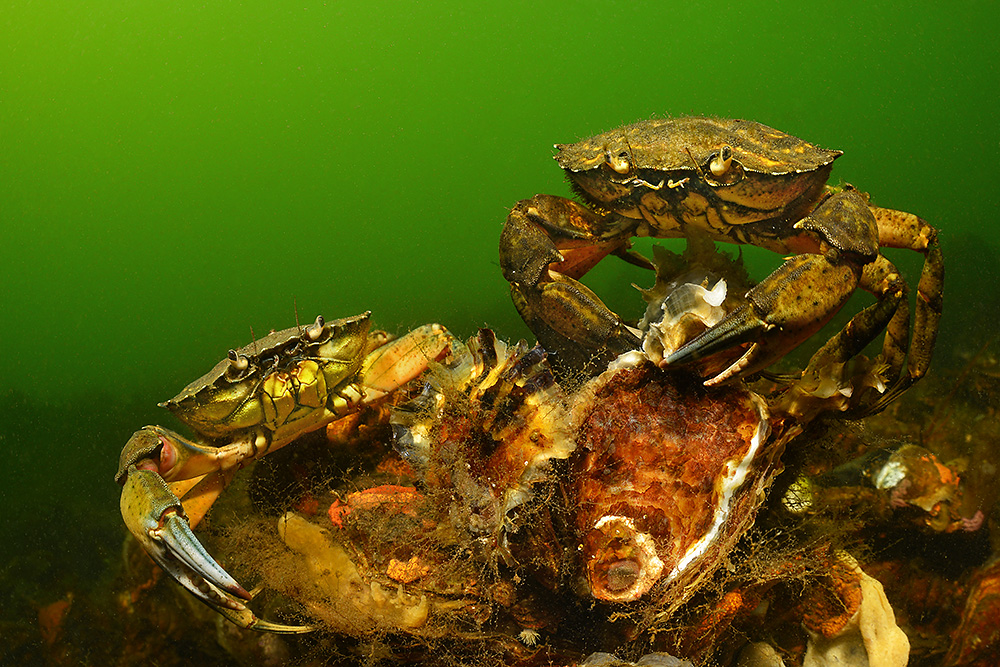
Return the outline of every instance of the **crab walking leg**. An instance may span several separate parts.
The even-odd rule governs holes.
[[[909,320],[908,285],[891,262],[881,255],[875,261],[865,266],[859,287],[873,294],[879,300],[852,317],[842,330],[828,340],[811,358],[802,377],[818,379],[857,355],[884,329],[885,336],[882,348],[882,360],[887,365],[886,376],[890,383],[889,388],[873,403],[861,406],[853,416],[861,417],[877,413],[894,400],[909,386],[908,376],[903,376],[903,366],[906,360],[909,343]]]
[[[928,370],[942,312],[942,302],[944,279],[943,259],[936,229],[914,214],[886,208],[870,207],[877,220],[880,246],[913,250],[924,254],[924,264],[918,284],[913,332],[907,357],[907,376],[900,377],[900,393],[925,374]]]
[[[362,365],[361,382],[365,402],[371,402],[381,398],[422,373],[429,363],[440,359],[450,348],[454,340],[448,330],[439,324],[430,324],[419,327],[402,337],[381,346],[368,355]]]
[[[170,490],[179,498],[183,498],[207,476],[203,475],[188,479],[180,480],[169,483]]]
[[[890,318],[884,314],[867,325],[871,332],[871,336],[863,342],[855,346],[858,352],[878,334],[874,327],[884,326],[886,330],[882,351],[883,361],[888,365],[888,378],[897,378],[901,376],[910,348],[910,314],[908,298],[909,286],[894,265],[881,255],[877,261],[865,266],[861,287],[878,298],[889,302],[883,307],[890,308],[889,303],[896,302]],[[881,305],[876,303],[870,310]]]
[[[886,334],[882,352],[883,359],[888,367],[888,374],[891,379],[900,373],[907,354],[909,313],[907,299],[908,287],[893,264],[880,255],[876,261],[864,267],[860,287],[876,296],[878,301],[852,317],[839,333],[833,336],[813,356],[804,374],[819,373],[835,364],[843,363],[855,356],[884,329]]]
[[[171,489],[182,501],[184,512],[192,528],[196,527],[207,514],[211,507],[228,485],[237,471],[231,469],[226,471],[216,471],[195,479],[193,485],[183,484],[188,488],[182,491],[178,491],[177,487],[183,483],[175,482],[169,485]]]

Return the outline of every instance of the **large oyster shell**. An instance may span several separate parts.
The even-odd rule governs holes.
[[[575,461],[577,504],[576,522],[581,537],[590,591],[598,599],[617,602],[635,601],[647,593],[659,580],[688,582],[695,565],[721,547],[728,551],[730,534],[738,531],[729,520],[756,508],[756,494],[744,488],[761,470],[758,460],[769,432],[768,413],[761,399],[741,386],[707,390],[694,375],[660,370],[648,362],[635,367],[609,371],[585,389],[589,397],[578,399],[574,409],[580,424]]]

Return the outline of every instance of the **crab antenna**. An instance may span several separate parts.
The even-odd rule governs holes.
[[[627,129],[623,129],[623,140],[626,146],[626,150],[628,154],[629,171],[635,170],[635,162],[634,153],[631,147],[630,140],[629,142]]]
[[[700,177],[704,179],[704,173],[699,165],[693,156],[693,155],[688,147],[685,147],[685,151],[686,151]]]

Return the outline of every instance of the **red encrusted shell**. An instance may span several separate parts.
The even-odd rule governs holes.
[[[764,445],[770,429],[763,401],[741,385],[706,390],[699,379],[682,372],[663,371],[646,362],[631,368],[608,371],[587,389],[593,397],[576,403],[575,412],[580,423],[574,465],[578,506],[577,521],[591,592],[598,599],[621,602],[635,601],[664,579],[672,590],[678,585],[676,605],[681,602],[694,579],[706,575],[731,548],[740,533],[749,526],[775,466],[763,463],[774,455]]]

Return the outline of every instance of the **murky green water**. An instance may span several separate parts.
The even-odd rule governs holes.
[[[378,325],[396,331],[438,320],[464,336],[486,323],[508,338],[525,336],[497,267],[496,243],[508,206],[537,192],[568,193],[549,147],[638,119],[692,113],[751,118],[844,153],[834,177],[854,183],[885,205],[914,211],[941,228],[949,276],[941,361],[992,332],[998,305],[995,166],[1000,158],[996,5],[983,1],[922,6],[852,2],[811,6],[772,3],[542,2],[315,3],[5,3],[0,13],[0,326],[0,485],[0,576],[21,580],[1,586],[7,608],[25,611],[106,575],[121,541],[113,472],[121,445],[136,427],[163,419],[154,406],[205,370],[230,348],[321,313],[331,319],[371,309]],[[643,276],[620,266],[607,266],[589,282],[615,305],[635,301],[627,283]],[[751,254],[758,278],[778,261],[764,254]],[[920,262],[901,260],[913,272]]]

